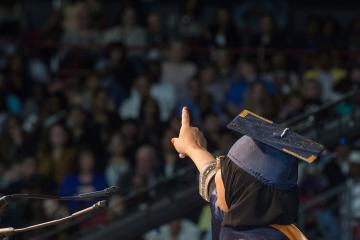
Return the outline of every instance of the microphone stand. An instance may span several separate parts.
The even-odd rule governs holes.
[[[83,216],[91,212],[104,208],[106,205],[106,201],[104,200],[98,202],[90,207],[84,209],[74,213],[68,216],[58,219],[42,223],[33,225],[27,227],[21,228],[14,228],[10,227],[6,228],[1,228],[0,231],[0,237],[6,237],[19,233],[36,230],[61,223],[72,220],[72,219]]]
[[[96,198],[100,198],[109,197],[114,194],[120,192],[120,188],[116,186],[112,186],[107,188],[100,191],[91,192],[79,194],[80,195],[70,196],[66,196],[62,197],[50,195],[36,194],[30,194],[26,193],[22,194],[18,194],[6,195],[0,198],[0,209],[4,208],[8,204],[9,200],[24,199],[35,199],[46,200],[50,199],[62,201],[70,201],[68,200],[77,201],[82,201]]]
[[[38,199],[45,200],[50,199],[64,201],[72,200],[79,201],[87,200],[96,198],[100,198],[109,197],[115,193],[120,192],[120,187],[113,186],[100,191],[84,193],[78,195],[72,196],[67,196],[61,197],[49,195],[35,194],[18,194],[6,195],[0,198],[0,210],[8,205],[9,200],[24,199]],[[98,202],[90,207],[87,208],[74,213],[68,216],[58,219],[22,228],[14,228],[10,227],[4,228],[0,228],[0,238],[8,237],[15,234],[39,229],[65,222],[103,208],[106,206],[106,201],[104,200]]]

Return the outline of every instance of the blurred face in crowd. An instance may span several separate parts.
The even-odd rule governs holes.
[[[282,53],[282,52],[278,52],[274,54],[272,58],[272,64],[274,68],[278,68],[279,69],[284,68],[286,64],[286,58],[285,54]]]
[[[360,163],[358,162],[354,163],[351,163],[350,166],[350,176],[354,178],[359,178],[360,176]]]
[[[178,41],[173,41],[170,46],[170,50],[169,55],[170,60],[174,62],[183,62],[186,57],[186,49],[182,43]]]
[[[122,138],[120,134],[116,134],[112,136],[110,144],[110,153],[113,155],[118,156],[122,156],[124,152],[124,144]]]
[[[86,117],[85,113],[80,109],[76,108],[73,108],[70,113],[69,116],[69,126],[72,128],[77,128],[77,127],[81,128],[83,127],[85,123]]]
[[[197,6],[199,3],[199,1],[197,0],[186,0],[185,6],[185,10],[186,14],[192,17],[197,17],[192,15],[194,15],[196,11],[195,11]]]
[[[160,32],[162,28],[162,24],[160,15],[156,13],[150,13],[147,18],[147,22],[148,30],[151,32]]]
[[[93,171],[95,166],[95,157],[93,153],[90,151],[86,150],[81,152],[80,151],[79,158],[79,169],[81,173],[88,173]]]
[[[307,31],[308,35],[315,35],[319,33],[320,25],[319,21],[316,19],[310,19],[307,25],[306,33]]]
[[[6,128],[9,134],[9,135],[13,140],[14,141],[20,140],[22,138],[23,134],[22,126],[21,125],[18,119],[17,119],[13,117],[9,117],[7,121]]]
[[[136,141],[137,133],[137,127],[135,123],[130,121],[123,124],[120,131],[121,131],[121,135],[123,138],[123,140],[126,144],[133,143]]]
[[[288,105],[289,106],[291,110],[296,111],[294,110],[299,110],[303,107],[303,103],[301,97],[297,95],[292,95],[289,100]]]
[[[133,26],[135,25],[137,21],[136,16],[136,14],[133,8],[128,7],[127,9],[126,7],[123,13],[122,19],[123,23],[123,25],[128,26]]]
[[[78,9],[75,15],[79,28],[83,30],[88,28],[89,26],[89,13],[88,9],[85,4],[81,4],[81,6],[76,9]]]
[[[218,24],[222,25],[226,25],[229,21],[229,19],[230,19],[228,10],[224,8],[222,8],[218,10],[217,16],[217,20]]]
[[[228,51],[225,49],[219,49],[216,54],[216,62],[217,64],[220,69],[224,68],[228,68],[230,64],[230,61]]]
[[[100,90],[96,95],[95,97],[94,108],[101,111],[107,109],[107,107],[109,103],[109,98],[107,94],[104,90]]]
[[[22,58],[18,55],[13,55],[10,60],[10,70],[13,72],[17,72],[17,73],[22,71],[23,69],[23,62]]]
[[[271,16],[267,15],[266,15],[261,18],[260,29],[262,33],[269,33],[273,32],[274,28],[274,24],[273,19]]]
[[[25,178],[30,178],[36,174],[36,164],[35,159],[30,157],[31,158],[27,158],[22,162],[21,166],[22,170],[22,176]]]
[[[159,109],[158,104],[155,99],[151,98],[147,98],[145,102],[144,103],[144,112],[143,114],[146,119],[147,120],[151,120],[155,119],[159,117]]]
[[[86,86],[89,91],[94,92],[96,90],[100,87],[100,82],[98,76],[95,74],[92,74],[88,75],[88,76],[86,80]]]
[[[313,79],[314,80],[307,80],[307,79],[303,81],[302,92],[303,97],[306,99],[318,99],[320,98],[321,92],[320,86],[317,80]]]
[[[337,146],[335,150],[336,156],[338,159],[345,160],[347,159],[350,153],[351,149],[350,145],[346,144],[341,144]]]
[[[219,131],[220,127],[220,122],[218,116],[214,114],[208,114],[204,120],[204,128],[205,132],[210,133],[215,133]]]
[[[51,146],[56,148],[60,147],[60,148],[65,146],[66,143],[68,138],[67,134],[63,126],[59,124],[58,124],[51,127],[50,132],[50,144],[53,145]]]
[[[153,172],[155,164],[156,158],[154,149],[150,146],[143,146],[139,148],[136,154],[137,171],[139,175],[144,176],[150,176]]]
[[[240,75],[248,80],[250,80],[254,78],[256,74],[255,70],[255,66],[251,63],[247,61],[240,60],[237,65],[238,71]]]
[[[266,90],[265,89],[263,85],[264,84],[259,83],[255,83],[251,88],[250,92],[251,90],[250,98],[255,100],[259,100],[263,99],[264,96],[267,96]]]
[[[136,79],[135,86],[136,90],[139,92],[140,96],[144,98],[145,97],[149,95],[149,91],[150,85],[149,80],[146,76],[142,75]]]
[[[125,57],[125,55],[124,50],[125,52],[124,46],[120,45],[116,45],[118,46],[112,46],[109,52],[109,58],[111,63],[114,64],[120,63]]]
[[[215,82],[216,78],[216,72],[214,68],[209,66],[207,67],[202,69],[200,73],[200,79],[203,85],[210,84],[214,82]]]
[[[360,68],[356,67],[358,68],[354,68],[351,72],[351,73],[350,77],[353,82],[356,83],[360,84]]]
[[[194,78],[195,79],[191,79],[188,83],[188,89],[189,95],[191,99],[198,99],[196,98],[200,97],[201,93],[201,85],[199,80]]]

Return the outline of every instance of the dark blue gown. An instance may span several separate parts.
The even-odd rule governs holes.
[[[288,240],[287,237],[277,230],[271,227],[262,227],[252,228],[244,230],[238,230],[228,227],[221,226],[223,215],[222,211],[216,206],[216,199],[217,201],[216,191],[214,190],[211,195],[210,204],[212,215],[212,239],[215,240]]]

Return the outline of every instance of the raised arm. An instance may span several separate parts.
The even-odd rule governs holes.
[[[177,138],[172,138],[171,142],[174,146],[177,152],[186,156],[190,157],[196,166],[199,171],[201,171],[207,163],[214,160],[214,157],[207,151],[206,146],[206,140],[204,136],[201,131],[197,128],[190,125],[190,115],[187,107],[182,108],[182,120],[179,135]]]
[[[196,166],[200,173],[199,186],[199,190],[200,194],[205,200],[209,201],[209,196],[211,192],[211,189],[216,188],[217,198],[216,204],[222,211],[226,212],[228,211],[228,207],[225,200],[225,189],[221,177],[221,170],[212,169],[210,172],[212,172],[212,178],[207,171],[210,163],[215,161],[215,159],[206,149],[206,140],[202,133],[195,127],[191,127],[190,122],[190,117],[189,112],[187,107],[182,108],[182,121],[180,131],[178,137],[171,140],[177,152],[185,156],[189,156]],[[210,179],[210,183],[206,181]],[[206,183],[203,186],[202,183]],[[206,176],[210,176],[209,178]]]

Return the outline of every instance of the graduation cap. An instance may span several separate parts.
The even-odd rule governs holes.
[[[285,128],[273,122],[247,110],[244,110],[227,125],[229,129],[235,131],[244,135],[233,145],[228,153],[228,157],[237,165],[248,173],[252,175],[265,184],[273,186],[282,189],[286,189],[297,185],[298,167],[298,159],[311,163],[316,160],[324,149],[322,145],[311,140],[294,132],[290,128]]]
[[[285,128],[248,110],[244,110],[227,125],[228,128],[232,130],[248,136],[254,139],[279,150],[311,164],[320,154],[324,150],[324,146],[316,142],[298,134],[288,128]]]

